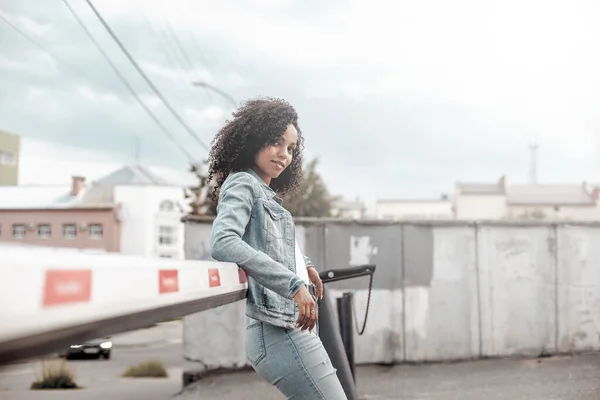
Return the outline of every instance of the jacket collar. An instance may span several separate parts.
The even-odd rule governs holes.
[[[273,189],[267,185],[264,181],[252,168],[249,168],[245,171],[254,177],[260,183],[261,187],[269,199],[273,199],[274,198],[277,202],[281,204],[283,202],[282,201]]]

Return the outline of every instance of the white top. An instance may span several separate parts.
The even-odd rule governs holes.
[[[308,284],[310,284],[310,280],[308,274],[308,272],[304,258],[300,250],[297,240],[296,239],[295,246],[296,272],[297,275]],[[314,328],[311,333],[317,335],[317,330],[318,329]]]
[[[295,250],[296,270],[296,274],[303,280],[308,284],[310,284],[308,273],[305,261],[298,244],[297,240],[295,240]]]

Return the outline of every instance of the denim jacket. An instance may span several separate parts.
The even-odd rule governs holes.
[[[213,223],[211,235],[211,255],[217,261],[237,263],[246,273],[248,281],[248,292],[246,306],[246,315],[250,318],[285,328],[293,329],[297,318],[297,307],[293,298],[305,282],[296,274],[295,253],[295,226],[291,214],[282,207],[282,201],[276,194],[251,168],[243,172],[236,172],[229,175],[221,187],[216,217]],[[312,266],[311,261],[305,256],[306,266]]]

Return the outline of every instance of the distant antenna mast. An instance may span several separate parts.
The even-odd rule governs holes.
[[[529,147],[530,153],[531,151],[530,166],[530,183],[533,184],[537,184],[537,150],[539,149],[539,145],[535,139],[534,141],[530,142]]]

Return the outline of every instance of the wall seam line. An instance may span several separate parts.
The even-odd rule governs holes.
[[[555,294],[555,344],[555,353],[558,353],[559,349],[559,335],[560,331],[559,322],[559,276],[558,253],[558,225],[554,223],[553,228],[554,237],[553,246],[554,268],[554,280],[555,288],[554,286]]]
[[[406,300],[405,271],[406,267],[405,263],[406,257],[406,248],[405,243],[406,225],[402,224],[401,241],[401,248],[402,252],[401,261],[401,281],[402,303],[402,356],[404,363],[407,359],[406,332]]]
[[[483,356],[482,318],[481,286],[480,271],[479,239],[479,224],[475,223],[474,226],[475,258],[476,291],[477,299],[477,308],[478,330],[478,343],[479,359]]]

